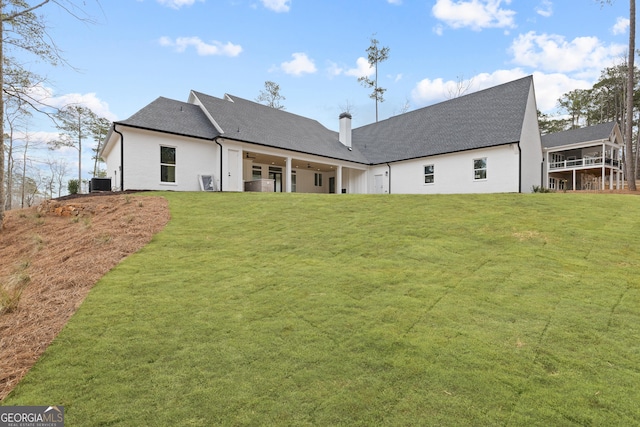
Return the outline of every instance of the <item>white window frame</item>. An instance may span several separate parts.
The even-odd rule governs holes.
[[[177,185],[177,147],[168,145],[160,145],[160,156],[161,154],[160,163],[160,183],[164,185]],[[162,152],[163,148],[174,149],[174,160],[173,164],[169,163],[162,163]],[[174,173],[173,171],[173,175],[174,181],[167,181],[163,180],[163,176],[162,171],[163,167],[171,168],[172,166]]]
[[[428,164],[423,166],[424,176],[424,184],[427,185],[433,185],[435,182],[435,165],[433,164]],[[430,168],[430,172],[429,173],[428,168]]]
[[[322,187],[322,173],[314,173],[314,186],[318,187]]]
[[[262,167],[259,165],[253,165],[252,168],[252,180],[255,180],[262,179]]]
[[[487,157],[483,157],[481,158],[477,158],[473,159],[473,177],[474,181],[486,181],[487,179],[487,172],[488,168],[487,166],[488,164]],[[481,161],[484,163],[484,167],[478,168],[476,166],[476,162],[479,162],[477,161]],[[484,172],[482,177],[478,177],[478,172]]]
[[[293,170],[291,172],[291,192],[297,192],[297,177],[296,172],[297,171]]]

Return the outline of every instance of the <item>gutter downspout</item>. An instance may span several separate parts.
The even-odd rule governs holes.
[[[522,193],[522,152],[520,144],[520,141],[518,141],[517,145],[519,152],[519,193]]]
[[[121,172],[120,178],[121,182],[120,185],[121,189],[119,190],[124,191],[124,137],[122,133],[116,129],[116,123],[113,124],[113,131],[120,135],[121,141],[121,160],[120,158],[121,163],[120,167],[121,169],[120,174]]]
[[[540,184],[541,188],[545,188],[546,187],[545,183],[547,180],[545,177],[545,157],[544,154],[541,163],[541,180]]]
[[[222,160],[223,154],[223,149],[222,145],[218,142],[218,137],[216,137],[212,140],[220,147],[220,190],[221,193],[223,190],[223,158]]]
[[[388,166],[388,183],[389,187],[388,190],[388,194],[391,194],[391,167],[389,163],[387,161],[386,165]]]

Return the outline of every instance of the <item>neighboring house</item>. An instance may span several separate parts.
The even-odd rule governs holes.
[[[108,134],[101,154],[107,165],[107,173],[115,189],[196,191],[202,189],[218,191],[271,191],[317,193],[469,193],[530,192],[533,186],[542,185],[542,155],[533,80],[530,76],[518,80],[413,111],[362,127],[351,129],[351,116],[345,113],[339,116],[339,132],[332,131],[313,120],[230,95],[218,98],[192,90],[187,102],[158,98],[126,120],[115,122]]]
[[[544,174],[546,187],[555,190],[592,190],[619,189],[623,188],[624,180],[622,157],[622,138],[618,123],[610,122],[587,127],[545,135],[541,139],[543,148],[545,169]]]

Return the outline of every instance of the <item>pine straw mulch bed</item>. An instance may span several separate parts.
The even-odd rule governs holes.
[[[0,233],[0,297],[14,294],[22,289],[16,308],[7,309],[6,305],[0,304],[0,402],[28,371],[78,308],[94,284],[107,272],[127,256],[137,251],[151,240],[152,236],[163,228],[169,220],[168,202],[163,197],[142,197],[138,195],[109,193],[98,196],[91,195],[47,201],[37,207],[7,212],[3,229]]]

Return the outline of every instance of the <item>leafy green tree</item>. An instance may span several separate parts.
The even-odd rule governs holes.
[[[256,99],[257,102],[262,103],[270,107],[274,108],[278,110],[285,110],[285,107],[279,102],[287,99],[280,94],[280,86],[276,83],[272,81],[266,81],[264,85],[265,85],[265,89],[261,91],[259,95]]]
[[[547,134],[560,132],[569,129],[569,121],[565,119],[555,119],[547,114],[543,113],[538,110],[538,120],[540,133],[543,135]]]
[[[376,110],[376,122],[378,122],[378,102],[384,102],[384,97],[385,89],[378,86],[378,64],[388,59],[390,49],[387,47],[378,47],[379,41],[373,36],[370,41],[371,43],[367,50],[367,59],[370,66],[374,68],[374,79],[370,79],[367,75],[357,79],[364,86],[373,90],[369,97],[375,100]]]
[[[606,68],[601,72],[600,78],[593,88],[594,107],[590,113],[592,123],[600,123],[610,121],[615,121],[622,124],[624,120],[624,114],[626,102],[626,83],[628,70],[626,63]]]
[[[573,129],[579,128],[585,125],[586,120],[591,102],[591,90],[577,89],[563,95],[558,101],[560,108],[567,112],[571,118],[570,119],[570,128]]]

